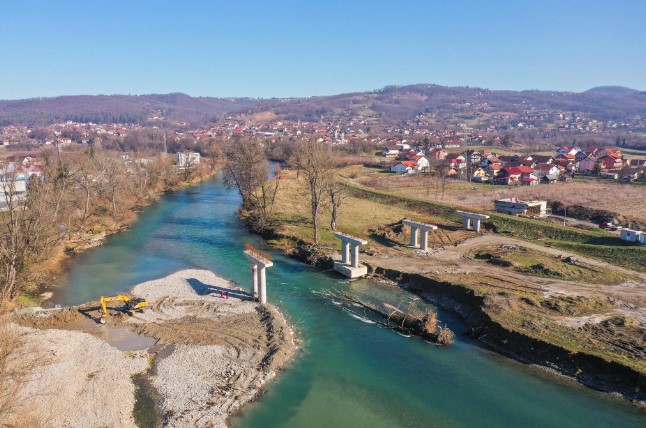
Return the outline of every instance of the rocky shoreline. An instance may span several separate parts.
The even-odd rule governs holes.
[[[228,418],[262,393],[265,383],[276,376],[292,359],[298,349],[292,329],[279,311],[270,305],[258,305],[233,283],[208,271],[191,269],[180,271],[166,277],[134,286],[132,293],[149,301],[152,306],[131,316],[111,311],[107,324],[102,326],[96,322],[100,314],[95,302],[77,307],[48,310],[36,309],[23,310],[15,314],[13,327],[23,336],[23,349],[45,358],[34,369],[22,390],[31,411],[40,420],[54,426],[156,426],[158,421],[169,427],[198,426],[226,426]],[[152,388],[142,399],[141,381]],[[63,394],[57,393],[63,384],[72,384]],[[37,392],[38,399],[28,399]]]

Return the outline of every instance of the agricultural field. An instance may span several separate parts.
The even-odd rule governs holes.
[[[538,200],[559,201],[565,205],[579,205],[592,209],[605,210],[617,213],[630,221],[646,223],[646,209],[643,204],[646,199],[646,185],[636,184],[624,184],[611,181],[595,179],[576,179],[570,182],[559,182],[548,185],[526,186],[500,186],[447,179],[443,186],[440,179],[424,174],[417,174],[409,176],[401,176],[371,168],[354,167],[353,174],[357,184],[391,194],[412,197],[426,200],[471,207],[483,210],[492,210],[495,199],[515,197],[525,200]]]

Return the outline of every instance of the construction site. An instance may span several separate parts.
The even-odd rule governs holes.
[[[506,198],[502,199],[496,200],[494,204],[494,211],[497,212],[515,216],[532,217],[544,217],[552,213],[547,207],[547,201],[524,201],[517,198]]]
[[[18,393],[26,398],[37,392],[39,399],[24,401],[30,406],[15,413],[16,423],[28,414],[36,421],[52,426],[224,426],[230,416],[260,393],[265,382],[274,377],[294,355],[297,347],[292,331],[281,314],[273,306],[256,303],[250,293],[208,271],[198,270],[182,270],[167,277],[136,285],[131,294],[107,297],[80,306],[45,309],[27,308],[14,314],[10,327],[19,338],[16,353],[30,356],[29,368],[39,376],[31,375]]]

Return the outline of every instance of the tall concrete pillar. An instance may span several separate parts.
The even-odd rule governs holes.
[[[471,228],[471,219],[467,217],[464,217],[463,220],[463,227],[468,230],[469,229]]]
[[[480,219],[474,219],[474,231],[476,232],[480,232],[480,223],[481,223]]]
[[[256,264],[252,264],[252,281],[253,285],[252,294],[252,300],[253,298],[254,302],[258,295],[258,285],[259,281],[258,268]]]
[[[260,278],[260,294],[259,296],[261,305],[262,304],[266,304],[267,299],[266,292],[266,275],[265,268],[266,267],[262,266],[259,268]]]
[[[258,298],[261,304],[265,304],[267,302],[266,283],[266,267],[274,266],[272,262],[264,257],[260,254],[252,249],[244,250],[244,253],[247,258],[252,264],[252,269],[253,297],[254,301]]]
[[[419,229],[413,226],[411,226],[410,246],[415,248],[417,247],[418,235]]]
[[[350,243],[343,240],[342,245],[342,263],[346,264],[349,262],[350,256]]]
[[[359,266],[359,245],[354,245],[353,243],[352,248],[352,252],[351,263],[352,267],[356,267],[355,268]]]
[[[422,230],[421,235],[421,243],[420,243],[422,252],[423,251],[427,251],[428,249],[428,239],[429,231],[427,230]]]
[[[411,228],[410,246],[413,248],[419,248],[424,251],[427,251],[428,247],[428,241],[429,231],[437,229],[437,226],[429,224],[418,222],[408,219],[403,219],[401,223]],[[421,241],[419,245],[417,244],[419,234],[421,231]]]

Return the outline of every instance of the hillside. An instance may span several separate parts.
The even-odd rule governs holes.
[[[596,120],[626,122],[643,117],[646,110],[646,92],[611,86],[595,88],[579,93],[530,90],[526,91],[503,91],[464,87],[449,87],[427,84],[405,86],[389,86],[377,91],[304,98],[269,99],[193,97],[179,93],[160,95],[126,95],[68,96],[20,100],[0,101],[0,124],[21,124],[38,125],[69,120],[80,122],[119,122],[130,123],[143,122],[155,116],[178,121],[213,121],[229,114],[272,112],[277,119],[318,121],[323,115],[372,117],[383,122],[402,120],[424,113],[440,117],[457,113],[479,117],[509,113],[521,115],[536,114],[550,115],[560,112],[580,112]]]
[[[180,93],[158,95],[102,95],[90,96],[86,95],[18,100],[0,100],[0,125],[13,124],[41,125],[70,120],[77,122],[116,123],[132,123],[143,122],[155,116],[181,121],[211,121],[228,112],[241,110],[250,107],[257,107],[268,102],[246,98],[221,98],[193,97]]]

